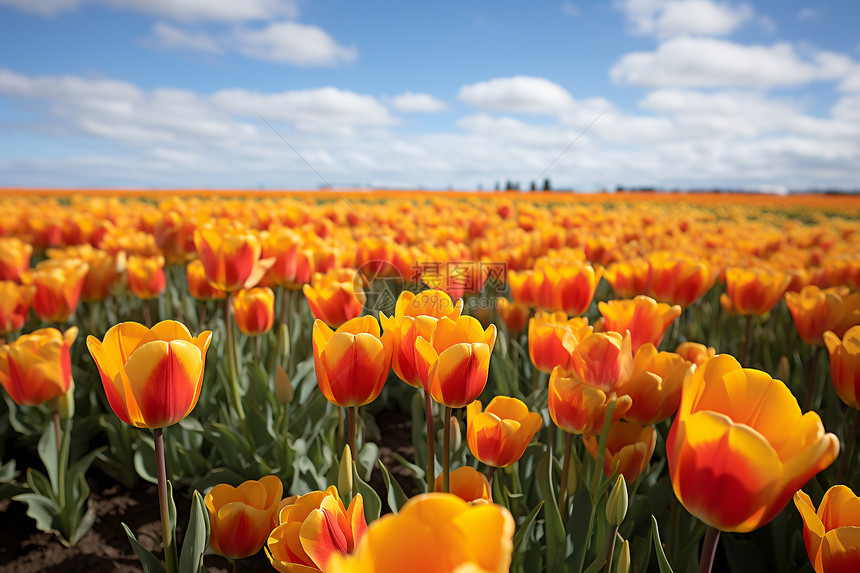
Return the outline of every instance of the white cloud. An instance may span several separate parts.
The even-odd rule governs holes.
[[[448,109],[448,105],[443,101],[429,94],[423,93],[406,92],[392,98],[391,104],[395,109],[405,112],[438,112]]]
[[[166,187],[317,188],[323,181],[256,115],[259,111],[328,182],[336,186],[361,185],[449,187],[491,187],[508,179],[526,186],[561,153],[600,112],[604,114],[546,173],[555,187],[593,188],[644,185],[668,187],[740,187],[785,186],[795,189],[810,186],[856,188],[856,165],[860,164],[860,99],[846,92],[825,117],[810,115],[801,103],[750,90],[661,89],[648,93],[635,111],[623,111],[604,98],[569,99],[560,113],[535,118],[479,111],[459,118],[455,126],[421,134],[409,133],[376,97],[331,87],[271,93],[235,89],[206,94],[169,88],[147,89],[108,78],[68,76],[30,76],[0,68],[0,103],[13,114],[22,109],[27,119],[13,128],[26,131],[30,138],[44,138],[46,153],[0,159],[0,176],[7,185],[74,185]]]
[[[101,5],[123,10],[129,10],[182,21],[200,21],[204,20],[230,22],[236,22],[284,17],[294,18],[298,16],[299,10],[296,0],[104,0],[0,0],[0,4],[45,16],[49,16],[76,9],[88,5]]]
[[[797,14],[796,19],[799,21],[814,21],[819,20],[820,16],[817,10],[812,7],[808,6],[801,9]]]
[[[182,29],[163,22],[159,22],[153,25],[151,43],[161,48],[177,50],[190,50],[214,53],[221,53],[222,49],[214,38],[204,32],[198,31],[194,32]]]
[[[305,66],[328,66],[355,60],[359,51],[354,47],[343,47],[319,27],[286,21],[269,24],[261,28],[242,28],[235,31],[234,36],[238,51],[250,57]]]
[[[568,1],[563,2],[561,7],[564,14],[571,17],[575,17],[581,14],[581,10],[575,3]]]
[[[463,102],[483,110],[520,113],[557,114],[569,109],[573,103],[573,99],[565,89],[555,83],[543,78],[527,76],[516,76],[505,78],[498,78],[464,86],[460,89],[457,97]]]
[[[801,58],[790,43],[777,43],[770,46],[746,46],[719,39],[680,37],[661,43],[655,52],[637,52],[626,54],[610,69],[610,76],[616,83],[651,87],[722,87],[745,86],[764,88],[779,86],[799,86],[815,81],[839,80],[847,76],[855,64],[846,56],[829,52],[815,52],[808,58]]]
[[[753,17],[755,10],[747,3],[736,5],[724,2],[716,2],[709,0],[621,0],[615,4],[625,13],[632,32],[639,35],[663,38],[681,35],[725,36],[731,33]]]

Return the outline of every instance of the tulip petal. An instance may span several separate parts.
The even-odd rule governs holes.
[[[821,562],[823,571],[827,573],[856,573],[860,559],[860,527],[843,527],[826,532],[821,548]]]

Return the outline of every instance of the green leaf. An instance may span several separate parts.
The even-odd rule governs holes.
[[[131,545],[141,564],[145,573],[166,573],[166,569],[153,554],[146,549],[139,543],[134,535],[125,523],[121,523],[124,529]]]
[[[409,499],[399,484],[389,472],[381,460],[378,461],[387,492],[387,502],[393,513],[397,514],[400,509]]]
[[[391,453],[398,464],[412,471],[417,479],[422,480],[424,479],[426,473],[425,469],[409,461],[396,452]]]
[[[33,492],[37,494],[51,499],[55,501],[58,499],[52,485],[46,476],[40,472],[31,468],[27,472],[26,480],[28,485]]]
[[[534,507],[517,530],[513,540],[513,552],[515,556],[519,553],[533,526],[537,516],[544,504],[544,501],[540,501],[538,505]]]
[[[552,453],[548,450],[537,466],[538,483],[542,497],[546,502],[544,506],[545,526],[548,572],[553,573],[561,571],[566,555],[567,548],[566,537],[562,517],[559,510],[553,483],[551,471],[552,465],[550,457]]]
[[[43,463],[47,471],[49,482],[54,486],[59,483],[59,464],[58,445],[56,441],[55,430],[53,424],[48,424],[38,443],[37,449],[39,456]],[[54,490],[54,494],[58,496],[58,491]]]
[[[652,514],[652,525],[653,541],[658,562],[660,573],[674,573],[665,555],[660,537],[658,525],[656,518]]]
[[[69,545],[76,545],[92,527],[95,521],[97,514],[96,516],[95,506],[91,503],[90,503],[87,511],[79,522],[74,532],[69,540]]]
[[[54,524],[56,516],[60,515],[60,509],[56,502],[45,496],[33,493],[26,493],[15,496],[11,499],[22,502],[26,504],[28,508],[26,514],[35,520],[37,528],[42,531],[52,533],[55,529]]]
[[[377,493],[370,485],[363,481],[358,473],[357,469],[354,469],[354,486],[357,492],[361,494],[363,498],[364,510],[366,520],[368,524],[380,517],[381,509],[381,501]]]
[[[357,459],[355,461],[359,468],[363,473],[363,479],[370,480],[370,476],[378,458],[378,454],[379,448],[374,442],[367,442],[363,444],[358,453]]]
[[[203,555],[209,543],[210,529],[208,512],[205,507],[203,499],[199,492],[194,491],[191,512],[181,551],[179,566],[179,573],[197,573],[203,566]]]

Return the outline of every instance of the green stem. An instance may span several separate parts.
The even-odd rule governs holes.
[[[572,446],[572,439],[573,435],[570,433],[566,433],[565,442],[565,446],[563,466],[561,477],[560,489],[558,502],[559,504],[559,511],[562,517],[563,521],[566,521],[567,497],[568,479],[570,468],[570,462]]]
[[[235,346],[235,338],[233,334],[232,305],[232,294],[228,293],[225,299],[226,351],[228,355],[228,361],[230,373],[230,385],[233,407],[240,420],[240,422],[244,424],[246,417],[243,406],[241,392],[239,387],[238,372],[236,361]]]
[[[431,394],[428,389],[424,389],[425,405],[425,413],[427,429],[427,471],[426,475],[429,490],[430,480],[435,479],[435,436]]]
[[[356,407],[346,407],[347,415],[348,437],[348,442],[353,461],[357,459],[356,440]]]
[[[815,392],[816,382],[816,376],[817,366],[823,346],[817,345],[814,352],[811,364],[807,386],[807,395],[805,401],[803,410],[805,412],[810,410],[812,406]]]
[[[604,423],[599,437],[598,448],[598,453],[592,477],[590,489],[589,489],[592,501],[592,505],[596,504],[596,494],[600,481],[600,477],[603,473],[603,466],[610,427],[617,401],[613,398],[607,406],[604,416]]]
[[[752,332],[752,323],[753,315],[747,315],[746,317],[745,340],[743,350],[742,359],[741,363],[743,367],[748,367],[750,366],[748,362],[749,358],[749,352],[751,344]]]
[[[153,430],[154,435],[157,472],[159,503],[161,516],[163,540],[166,568],[168,573],[176,573],[177,567],[175,548],[172,529],[170,524],[166,472],[163,439],[163,428],[157,428]]]
[[[604,573],[611,573],[615,545],[619,527],[612,527],[611,535],[607,539],[607,544],[605,554],[605,560]]]
[[[66,484],[70,447],[70,428],[64,433],[58,412],[54,412],[53,416],[55,436],[57,443],[57,449],[58,458],[57,471],[58,483],[56,484],[60,511],[61,534],[69,541],[73,533],[73,525],[75,521],[75,516],[70,514],[68,505]]]
[[[444,493],[450,493],[449,475],[450,473],[450,436],[451,424],[452,408],[446,406],[443,430],[443,469],[442,473],[443,479],[442,485]]]
[[[705,532],[704,540],[698,572],[701,573],[710,573],[712,569],[713,563],[721,531],[708,525]]]

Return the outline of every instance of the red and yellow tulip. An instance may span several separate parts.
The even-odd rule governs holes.
[[[830,356],[830,364],[831,380],[836,393],[844,403],[855,409],[860,409],[860,326],[854,326],[847,331],[841,340],[833,331],[826,331],[823,337]]]
[[[257,336],[269,332],[274,324],[274,293],[269,287],[255,287],[250,289],[244,289],[237,292],[233,299],[233,305],[235,321],[241,331],[248,336]]]
[[[793,499],[803,521],[803,537],[809,558],[816,573],[854,573],[860,564],[860,500],[848,486],[836,484],[826,491],[819,506],[816,510],[809,496],[801,490],[796,492]]]
[[[26,406],[40,405],[67,392],[72,381],[70,348],[78,333],[77,326],[62,332],[54,328],[42,329],[21,336],[12,343],[0,346],[0,383],[16,403]]]
[[[36,287],[32,285],[20,285],[12,281],[4,280],[0,282],[0,337],[3,337],[22,328],[25,324],[27,315],[36,292]]]
[[[517,461],[523,454],[528,444],[543,424],[540,414],[531,412],[523,402],[515,398],[503,396],[496,396],[488,403],[486,410],[482,411],[482,403],[477,399],[467,406],[467,441],[470,451],[479,461],[494,467],[506,467]]]
[[[133,256],[128,259],[127,267],[129,288],[135,296],[143,300],[156,298],[162,294],[166,287],[166,279],[164,269],[164,257],[160,256],[149,257]]]
[[[791,277],[785,272],[754,268],[747,268],[733,267],[726,270],[726,283],[727,293],[722,294],[720,298],[723,308],[730,308],[733,312],[743,315],[761,315],[770,311],[783,296],[791,281]]]
[[[612,423],[609,430],[603,464],[603,472],[606,477],[612,477],[617,470],[618,474],[623,475],[627,483],[631,483],[638,478],[647,466],[656,447],[656,432],[653,426],[644,426],[634,423],[622,421]],[[592,435],[584,435],[583,442],[591,455],[596,460],[598,456],[599,445],[597,437]]]
[[[605,330],[620,333],[630,331],[632,350],[634,353],[645,344],[659,345],[669,325],[680,315],[682,310],[679,305],[670,306],[664,303],[660,303],[649,297],[641,295],[631,300],[614,300],[599,303],[598,307],[605,320]]]
[[[256,554],[262,548],[273,529],[277,524],[277,511],[282,498],[283,485],[279,477],[271,475],[257,480],[248,480],[236,487],[226,484],[217,485],[206,494],[204,502],[209,514],[210,537],[209,544],[215,552],[230,559],[241,559]]]

